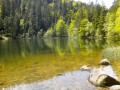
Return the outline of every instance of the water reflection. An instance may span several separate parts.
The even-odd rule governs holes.
[[[50,78],[59,74],[59,73],[63,73],[67,71],[79,69],[78,68],[81,66],[85,64],[94,66],[98,64],[102,57],[102,50],[110,46],[115,45],[119,46],[120,44],[120,43],[114,44],[115,43],[111,43],[105,40],[99,40],[85,39],[81,39],[74,37],[72,38],[47,38],[41,39],[37,38],[31,39],[24,39],[14,40],[4,41],[0,41],[0,88],[5,87],[17,85],[24,83],[29,83]]]
[[[25,39],[15,40],[11,40],[4,42],[6,41],[0,41],[0,60],[1,60],[6,57],[10,57],[10,58],[19,56],[24,57],[29,56],[27,55],[32,55],[42,53],[47,53],[56,52],[61,55],[65,52],[69,52],[73,53],[82,49],[92,50],[97,48],[101,48],[100,49],[104,47],[105,45],[105,41],[99,40],[100,41],[94,40],[84,40],[76,38],[53,38],[39,39],[35,38],[37,39]]]

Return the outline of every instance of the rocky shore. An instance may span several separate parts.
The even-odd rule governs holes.
[[[60,75],[48,80],[46,80],[42,82],[35,82],[30,84],[26,84],[18,85],[11,87],[7,88],[3,88],[3,90],[120,90],[120,85],[119,85],[120,83],[118,78],[116,74],[113,70],[111,64],[110,66],[110,62],[106,59],[103,59],[100,63],[100,67],[98,69],[89,67],[90,66],[85,65],[83,66],[78,70],[72,72],[68,72],[63,74],[60,74]]]

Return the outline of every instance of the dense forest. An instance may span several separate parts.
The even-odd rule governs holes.
[[[73,0],[0,0],[0,37],[4,36],[14,38],[36,37],[63,37],[67,36],[72,37],[74,36],[86,38],[106,38],[111,39],[111,38],[115,39],[119,39],[120,37],[120,4],[119,0],[115,0],[111,8],[107,9],[104,4],[100,5],[99,5],[96,0],[96,5],[92,2],[88,4],[80,2],[76,2]]]

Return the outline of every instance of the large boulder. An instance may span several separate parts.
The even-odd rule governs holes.
[[[100,65],[110,65],[110,63],[107,59],[103,59],[102,61],[101,59]]]
[[[88,79],[90,83],[92,83],[93,85],[95,85],[95,86],[112,86],[112,85],[120,85],[120,82],[118,81],[118,78],[115,73],[114,74],[110,66],[106,67],[102,69],[100,68],[100,69],[94,71],[90,74],[89,79]],[[106,72],[106,71],[109,71],[109,72]],[[107,70],[108,69],[108,70]],[[109,69],[110,69],[110,70]]]
[[[110,87],[110,90],[120,90],[120,85],[114,85]]]

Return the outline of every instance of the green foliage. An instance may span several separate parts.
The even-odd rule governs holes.
[[[65,0],[62,0],[62,4],[64,4]]]
[[[115,3],[115,6],[113,5],[113,7],[110,9],[110,11],[107,13],[107,15],[106,15],[106,23],[105,23],[104,27],[107,33],[106,35],[108,39],[120,39],[120,26],[119,25],[120,25],[120,7],[119,7],[120,2]],[[116,7],[115,7],[116,6]],[[114,11],[113,11],[114,10]]]
[[[72,5],[74,7],[78,4],[75,2],[73,2]]]
[[[54,32],[53,28],[49,28],[45,34],[44,33],[44,37],[53,37],[55,34],[55,30]]]
[[[43,29],[40,29],[42,30],[38,31],[37,37],[42,37],[44,34]]]
[[[88,21],[87,26],[85,30],[85,37],[93,38],[95,33],[93,24],[90,22],[89,23]]]
[[[24,19],[21,19],[20,22],[20,26],[23,27],[24,25]]]
[[[117,10],[116,14],[115,27],[115,31],[119,33],[120,33],[120,6]]]
[[[70,37],[74,36],[78,36],[78,31],[76,27],[75,26],[75,20],[71,20],[71,22],[68,29],[68,34]]]
[[[0,7],[0,16],[2,12],[2,10],[1,5]]]
[[[58,36],[56,37],[71,36],[76,36],[88,38],[98,37],[103,38],[105,37],[110,38],[119,38],[120,36],[120,4],[119,0],[116,1],[110,9],[106,9],[104,5],[95,4],[95,6],[92,2],[91,4],[86,4],[79,1],[80,2],[76,2],[73,0],[28,0],[0,0],[0,33],[5,34],[9,34],[13,37],[29,37],[40,36],[51,37]]]
[[[80,31],[78,32],[79,36],[80,36],[84,37],[85,35],[85,30],[87,26],[88,21],[85,17],[84,19],[80,20]]]
[[[104,29],[105,29],[107,33],[106,32],[106,37],[110,39],[113,38],[114,38],[114,32],[115,22],[114,24],[115,14],[113,13],[107,13],[106,17],[106,21],[105,19],[106,23],[104,25]]]
[[[105,18],[105,7],[103,6],[100,11],[99,21],[98,26],[98,34],[97,32],[98,35],[96,36],[105,37],[106,32],[105,32],[104,28]]]
[[[62,36],[67,36],[67,26],[63,20],[61,19],[59,20],[58,21],[55,26],[56,34],[56,36],[59,36],[57,37]]]

